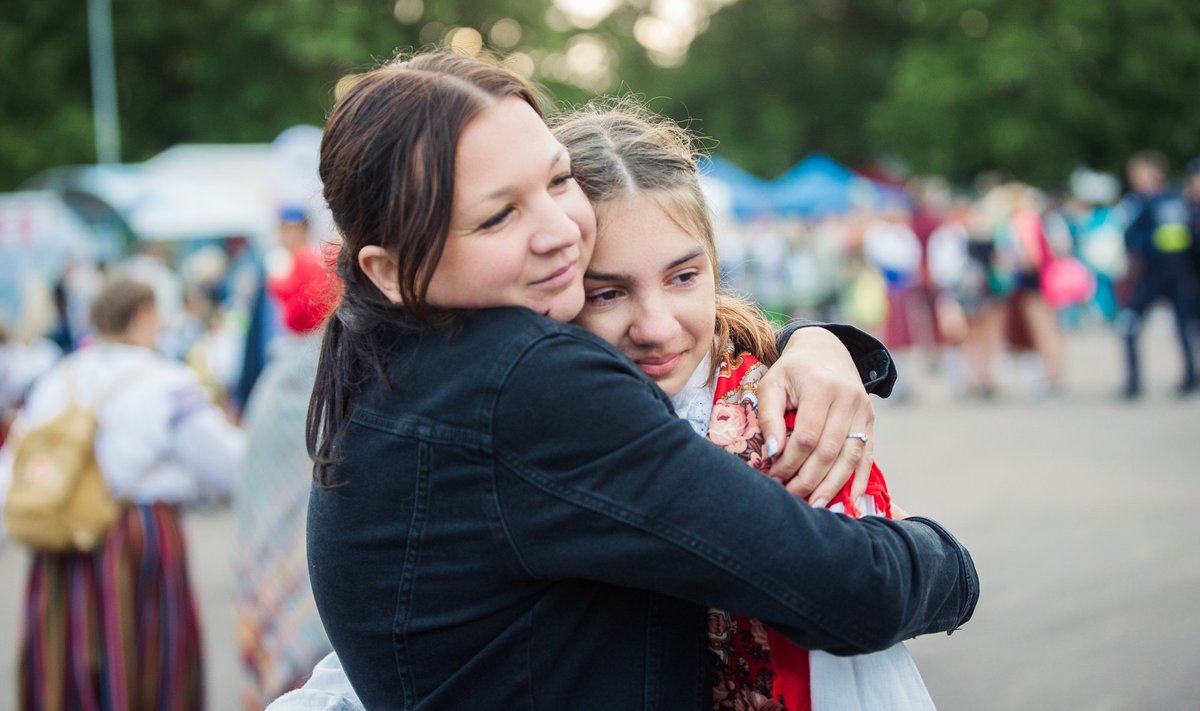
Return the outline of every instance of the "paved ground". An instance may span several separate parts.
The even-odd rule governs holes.
[[[1142,403],[1122,404],[1112,399],[1120,355],[1114,338],[1104,330],[1073,335],[1069,345],[1070,376],[1066,395],[1046,401],[1032,401],[1015,382],[996,402],[956,401],[942,382],[911,361],[903,372],[913,397],[904,404],[881,403],[877,427],[877,458],[888,474],[896,498],[907,510],[941,520],[971,548],[982,576],[983,592],[974,620],[956,635],[924,638],[909,644],[941,710],[1102,711],[1130,709],[1200,709],[1200,519],[1192,510],[1200,498],[1200,397],[1178,402],[1169,395],[1179,369],[1168,322],[1154,318],[1145,337],[1148,392]],[[237,669],[232,633],[231,525],[228,517],[220,513],[190,518],[189,533],[206,634],[211,709],[235,709]],[[14,649],[25,554],[11,546],[0,550],[0,710],[13,707]]]

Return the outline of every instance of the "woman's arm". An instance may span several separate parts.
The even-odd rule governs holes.
[[[874,410],[867,393],[888,397],[897,377],[887,350],[877,339],[851,326],[798,321],[783,328],[778,335],[781,356],[761,382],[758,390],[760,423],[770,451],[779,451],[769,473],[787,484],[788,490],[819,508],[824,507],[854,474],[853,493],[856,498],[865,490],[873,456]],[[789,437],[783,418],[786,411],[796,410],[795,428]],[[852,433],[865,433],[867,441],[847,436]]]
[[[917,634],[955,629],[972,615],[978,593],[978,581],[969,555],[947,532],[926,519],[853,521],[837,514],[808,507],[770,479],[749,470],[743,461],[696,437],[689,426],[672,415],[656,386],[619,357],[581,336],[556,335],[537,342],[511,371],[498,399],[493,421],[496,462],[495,495],[509,541],[532,575],[547,578],[582,578],[662,593],[761,618],[803,646],[850,654],[880,649]]]

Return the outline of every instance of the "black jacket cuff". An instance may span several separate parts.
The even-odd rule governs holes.
[[[821,322],[804,320],[795,320],[782,327],[777,333],[777,342],[780,352],[784,350],[791,336],[800,328],[816,326],[825,328],[839,338],[846,347],[855,363],[867,392],[886,399],[891,393],[898,375],[893,361],[886,347],[876,338],[853,326],[842,324],[830,324]]]

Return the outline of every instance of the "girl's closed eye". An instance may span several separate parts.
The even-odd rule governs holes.
[[[505,208],[490,217],[481,224],[479,229],[484,230],[490,229],[498,226],[503,223],[514,210],[511,206],[506,206]]]
[[[573,170],[570,170],[555,177],[551,182],[551,188],[560,188],[564,186],[569,182],[575,178],[575,174]]]

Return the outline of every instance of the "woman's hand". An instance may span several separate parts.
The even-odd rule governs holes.
[[[790,492],[807,500],[815,507],[824,507],[851,477],[855,476],[851,491],[855,499],[865,491],[873,458],[873,433],[874,411],[858,371],[849,353],[840,340],[826,329],[817,326],[798,329],[791,337],[785,351],[760,382],[757,391],[759,420],[769,455],[778,452],[769,471],[770,475],[783,481]],[[783,419],[787,410],[796,410],[795,426],[789,437]],[[864,433],[866,440],[850,437],[851,433]]]

